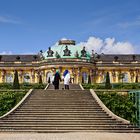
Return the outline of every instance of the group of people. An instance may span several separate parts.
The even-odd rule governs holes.
[[[62,80],[64,81],[65,90],[66,89],[70,90],[69,89],[70,78],[70,74],[68,70],[65,70],[63,74],[62,79],[61,79],[61,77],[59,71],[56,71],[56,72],[53,78],[52,82],[54,86],[54,89],[59,89],[59,82]]]

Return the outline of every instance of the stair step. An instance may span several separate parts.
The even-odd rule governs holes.
[[[73,120],[78,121],[84,120],[83,121],[85,120],[88,121],[94,120],[92,121],[105,121],[109,120],[112,121],[112,120],[116,121],[116,120],[110,117],[104,117],[92,118],[94,117],[90,118],[71,118],[73,117],[69,118],[59,118],[61,117],[57,118],[59,117],[54,118],[56,117],[50,118],[43,117],[45,118],[39,117],[41,118],[37,117],[24,117],[20,118],[22,117],[17,117],[13,118],[12,116],[8,117],[2,120],[9,120],[10,122],[11,118],[13,120],[22,120],[20,121],[25,120],[35,120],[50,121],[57,121],[55,120],[59,121],[57,120],[66,121],[75,121]]]
[[[11,132],[26,133],[30,132],[45,133],[60,133],[75,132],[90,132],[95,133],[93,132],[98,132],[102,133],[102,132],[117,133],[139,133],[140,130],[138,129],[139,130],[135,129],[122,129],[124,130],[120,129],[122,130],[118,129],[114,129],[110,128],[106,129],[100,129],[96,130],[98,129],[87,130],[83,129],[84,130],[70,130],[72,129],[66,130],[63,129],[59,130],[54,130],[56,129],[52,130],[33,130],[25,128],[27,129],[25,130],[21,130],[17,129],[19,130],[9,129],[0,129],[1,132]]]
[[[4,126],[6,124],[23,124],[21,123],[26,124],[42,124],[43,122],[43,125],[48,124],[90,124],[101,125],[116,124],[121,124],[123,123],[119,121],[109,120],[101,120],[103,121],[99,120],[39,120],[41,119],[37,120],[38,119],[34,120],[4,120],[0,121],[0,124],[3,124],[4,122]],[[127,125],[129,126],[128,123]]]
[[[49,102],[51,103],[47,102],[43,103],[45,102],[33,102],[35,103],[31,102],[27,102],[29,103],[25,103],[25,105],[31,105],[36,106],[37,104],[40,105],[47,105],[45,106],[49,105],[53,105],[66,106],[64,105],[70,106],[68,105],[73,106],[79,106],[77,105],[84,106],[91,106],[95,104],[96,107],[96,104],[94,103],[83,103],[85,102],[81,103],[61,103],[63,102],[59,103],[57,102],[53,103],[55,102]],[[98,105],[97,104],[97,106],[98,106]]]
[[[86,111],[88,110],[82,111],[76,111],[78,110],[74,111],[70,110],[71,111],[67,110],[61,110],[57,111],[51,110],[31,110],[27,111],[29,110],[23,111],[20,110],[20,112],[14,112],[17,113],[28,113],[26,114],[31,113],[56,113],[54,114],[59,113],[69,114],[67,113],[72,114],[78,113],[76,114],[80,113],[79,114],[94,113],[94,114],[97,113],[104,113],[106,112],[100,111],[92,111],[94,110]]]
[[[43,111],[47,112],[45,111],[50,112],[61,112],[65,111],[72,112],[70,111],[75,112],[86,112],[84,111],[88,112],[92,111],[90,112],[97,112],[95,111],[100,112],[98,111],[102,112],[103,111],[102,108],[95,109],[97,108],[93,109],[95,108],[85,109],[76,109],[78,108],[72,109],[66,109],[68,108],[61,109],[57,108],[59,109],[54,108],[50,109],[49,108],[45,108],[43,109],[44,108],[39,109],[41,108],[37,108],[29,109],[31,108],[22,109],[24,108],[20,108],[15,111],[20,111],[27,112],[25,111],[29,112],[27,111],[31,112],[30,111],[36,112],[34,111],[38,112]]]
[[[82,127],[86,128],[91,129],[96,127],[97,129],[100,128],[108,128],[106,127],[113,128],[122,128],[131,129],[126,126],[128,125],[122,125],[124,124],[120,125],[113,124],[109,125],[104,124],[106,125],[104,125],[100,124],[102,125],[95,124],[91,125],[93,124],[81,124],[83,125],[77,124],[73,124],[75,125],[69,124],[64,125],[66,124],[60,124],[56,125],[58,124],[51,125],[53,124],[49,125],[50,124],[43,125],[33,124],[35,125],[31,124],[13,124],[7,125],[9,124],[3,124],[5,125],[1,125],[0,128],[7,128],[12,127],[21,128],[19,129],[25,128],[42,129],[47,128],[45,129],[52,128],[56,128],[56,127],[61,129],[65,128],[69,128],[73,129],[77,127],[80,128],[84,128]]]
[[[15,112],[17,113],[13,113],[13,115],[21,115],[21,116],[25,115],[29,116],[30,115],[37,115],[38,116],[42,115],[47,116],[55,116],[53,115],[60,116],[73,116],[74,115],[79,116],[83,115],[84,116],[88,116],[86,115],[90,116],[94,116],[92,115],[96,116],[100,115],[104,116],[107,115],[107,114],[103,112],[102,114],[102,112],[96,113],[66,113],[68,112],[64,113],[65,112],[61,113],[54,113],[56,112],[50,113],[45,113],[47,112],[43,113],[40,113],[36,112],[38,113],[34,112],[25,113],[19,112]]]

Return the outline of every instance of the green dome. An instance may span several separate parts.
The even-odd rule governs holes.
[[[53,46],[52,45],[51,49],[54,53],[53,52],[53,57],[48,57],[48,52],[47,54],[48,50],[43,53],[44,58],[46,59],[59,58],[55,55],[58,53],[61,59],[62,58],[81,58],[82,59],[83,58],[90,59],[90,54],[86,49],[86,57],[81,57],[81,52],[83,49],[83,47],[81,46],[72,45],[72,44],[69,45],[67,44],[68,45],[64,44],[61,45],[57,44]],[[70,49],[71,54],[70,52],[70,56],[64,56],[64,50],[66,49],[66,45],[69,51]],[[78,52],[79,57],[75,54]]]

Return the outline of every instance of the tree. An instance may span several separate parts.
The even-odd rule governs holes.
[[[18,78],[18,74],[17,69],[14,74],[14,80],[13,85],[13,89],[20,89],[19,79]]]
[[[91,84],[91,77],[92,76],[88,75],[88,84]]]
[[[39,84],[40,84],[44,83],[42,81],[42,77],[40,73],[39,78]]]
[[[136,78],[135,83],[138,83],[138,75],[136,75]]]
[[[111,89],[112,87],[110,83],[110,79],[109,72],[107,72],[106,77],[105,88],[107,89]]]

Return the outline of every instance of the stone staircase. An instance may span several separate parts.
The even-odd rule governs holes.
[[[44,132],[48,133],[53,132],[108,132],[129,133],[133,132],[138,133],[140,132],[140,129],[135,127],[131,125],[125,124],[112,118],[107,114],[102,109],[98,104],[94,98],[92,96],[89,90],[34,90],[26,100],[12,113],[2,119],[0,119],[0,132],[6,131],[7,132],[39,132],[43,133]]]

